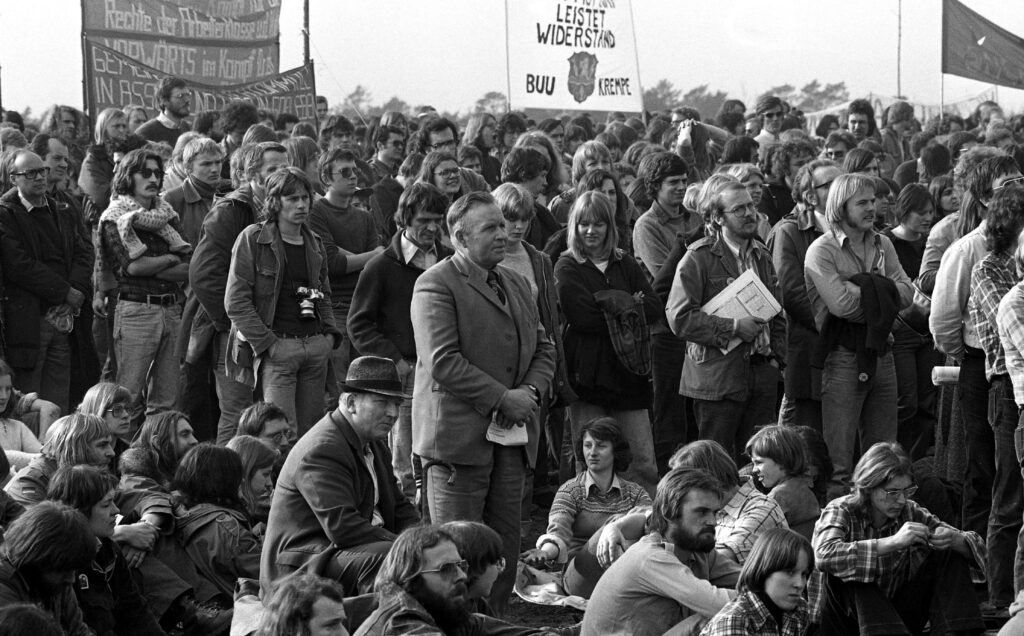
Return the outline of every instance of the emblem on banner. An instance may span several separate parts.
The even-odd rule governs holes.
[[[568,59],[570,66],[567,83],[569,90],[576,102],[582,103],[594,93],[596,81],[596,69],[598,61],[595,55],[584,52],[576,52]]]

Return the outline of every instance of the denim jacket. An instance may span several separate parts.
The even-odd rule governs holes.
[[[666,307],[666,314],[670,328],[679,337],[687,340],[687,350],[680,385],[680,394],[697,399],[718,400],[726,398],[742,401],[748,398],[751,346],[745,342],[725,355],[720,352],[732,338],[733,320],[707,314],[700,309],[737,278],[741,273],[735,258],[724,241],[713,235],[691,244],[678,267]],[[751,239],[756,269],[762,282],[780,300],[779,285],[769,251],[758,239]],[[781,367],[785,366],[787,348],[785,319],[782,312],[769,322],[771,356]]]
[[[271,329],[285,266],[283,255],[284,247],[277,224],[273,222],[261,222],[247,227],[238,237],[233,248],[224,301],[225,310],[231,322],[226,363],[226,373],[237,381],[255,386],[255,367],[259,359],[278,339]],[[341,333],[336,326],[331,305],[330,286],[323,242],[305,224],[302,228],[306,257],[306,263],[310,278],[318,280],[317,287],[325,296],[316,302],[317,317],[322,333],[335,335],[335,343],[341,343]]]

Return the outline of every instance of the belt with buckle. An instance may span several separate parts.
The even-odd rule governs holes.
[[[146,305],[167,306],[177,304],[179,300],[178,294],[174,293],[160,294],[143,294],[121,293],[119,296],[119,301],[125,301],[141,303]]]

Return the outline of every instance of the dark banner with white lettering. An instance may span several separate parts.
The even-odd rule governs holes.
[[[1000,27],[956,0],[944,0],[943,8],[942,53],[942,72],[1003,86],[1024,89],[1024,39]]]
[[[129,104],[149,104],[153,102],[161,81],[167,74],[100,44],[86,41],[85,60],[87,91],[87,108],[95,114],[109,107],[121,108]],[[219,110],[228,102],[236,99],[248,99],[259,107],[278,112],[292,112],[302,119],[315,119],[315,87],[312,63],[252,82],[221,86],[192,82],[190,87],[194,95],[192,103],[192,111]]]
[[[279,34],[280,0],[82,0],[83,32],[87,40],[103,45],[164,73],[207,85],[232,85],[250,82],[276,74],[279,70]]]

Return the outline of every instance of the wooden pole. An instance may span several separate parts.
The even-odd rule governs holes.
[[[304,0],[303,11],[304,11],[303,20],[303,31],[304,53],[304,65],[309,65],[311,60],[310,53],[310,37],[309,33],[310,13],[309,0]]]

